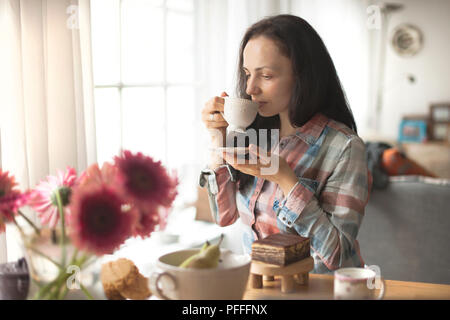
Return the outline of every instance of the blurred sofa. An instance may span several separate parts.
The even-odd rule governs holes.
[[[380,190],[374,189],[367,204],[365,214],[358,236],[362,255],[367,265],[379,265],[382,276],[387,279],[422,282],[450,284],[450,179],[440,179],[417,176],[398,176],[389,178],[389,183],[386,189]]]

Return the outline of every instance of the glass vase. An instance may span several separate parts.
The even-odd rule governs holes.
[[[28,295],[28,299],[42,300],[81,299],[101,299],[104,297],[100,279],[100,271],[99,260],[96,256],[88,255],[77,250],[71,243],[69,238],[62,239],[61,232],[56,229],[41,229],[39,235],[35,233],[25,233],[18,229],[18,236],[20,240],[23,253],[27,263],[30,279],[30,286]]]

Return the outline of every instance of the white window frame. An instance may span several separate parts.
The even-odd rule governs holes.
[[[94,93],[96,89],[113,88],[118,89],[119,99],[120,125],[120,149],[124,149],[123,138],[123,98],[122,92],[124,88],[145,88],[162,87],[164,91],[164,144],[168,146],[168,134],[167,130],[168,126],[167,112],[168,108],[167,103],[167,92],[169,87],[176,86],[191,86],[194,90],[194,105],[198,105],[199,90],[203,85],[200,79],[198,56],[199,58],[199,47],[196,35],[198,28],[199,4],[198,0],[193,0],[194,6],[192,13],[187,11],[167,8],[167,0],[163,0],[163,4],[154,8],[163,8],[163,31],[164,35],[163,62],[163,80],[159,82],[125,83],[122,80],[122,49],[122,21],[123,5],[126,0],[119,0],[119,30],[118,34],[119,52],[119,83],[106,84],[94,84]],[[194,22],[194,58],[195,56],[194,80],[189,82],[167,82],[167,16],[169,11],[188,15],[192,14]],[[163,162],[168,160],[168,149],[166,146]],[[191,110],[194,112],[197,110]]]

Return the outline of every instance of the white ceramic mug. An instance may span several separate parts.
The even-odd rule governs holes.
[[[251,259],[249,255],[241,255],[235,254],[229,250],[221,249],[221,253],[219,264],[216,268],[208,269],[202,269],[182,268],[178,267],[183,261],[195,253],[199,252],[199,249],[192,249],[173,252],[162,256],[158,259],[156,264],[157,270],[151,274],[149,281],[150,290],[159,298],[164,299],[189,300],[237,300],[242,298],[247,285],[250,269]]]
[[[224,97],[225,101],[224,107],[224,111],[222,115],[229,124],[228,129],[230,132],[233,131],[244,133],[246,128],[254,121],[256,117],[258,112],[259,104],[253,101],[246,99],[230,97]]]
[[[379,300],[384,297],[385,287],[384,281],[380,277],[374,270],[367,268],[342,268],[334,271],[334,299],[353,299],[357,300],[366,299],[375,299]],[[379,288],[380,290],[379,294],[375,297],[376,284],[380,284]]]

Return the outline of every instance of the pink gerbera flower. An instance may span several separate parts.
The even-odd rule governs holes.
[[[112,188],[108,186],[91,184],[75,188],[72,197],[71,206],[70,229],[69,233],[74,244],[80,249],[89,251],[97,255],[110,254],[122,244],[126,239],[132,235],[137,216],[135,210],[125,203],[116,191]]]
[[[39,217],[43,225],[47,225],[51,228],[55,228],[59,220],[59,215],[57,203],[56,191],[59,192],[65,216],[69,216],[70,212],[68,207],[72,190],[77,180],[77,175],[75,169],[67,166],[66,172],[58,170],[56,176],[48,176],[46,181],[41,181],[32,192],[28,204],[39,213]]]
[[[18,209],[26,203],[28,195],[27,193],[22,193],[16,189],[17,184],[15,181],[14,176],[9,176],[9,172],[3,172],[0,168],[0,233],[5,231],[5,223],[13,221],[14,217]]]
[[[133,154],[129,151],[123,151],[121,157],[115,157],[115,163],[119,171],[119,175],[122,181],[123,191],[127,197],[130,197],[132,202],[134,202],[142,207],[161,205],[167,207],[171,206],[177,194],[176,188],[179,180],[175,177],[170,177],[160,161],[156,162],[150,157],[146,156],[141,153]]]

